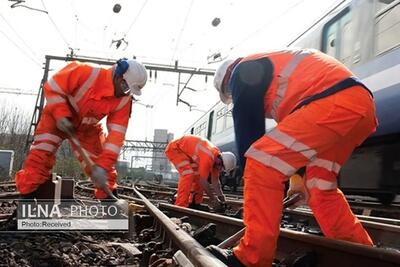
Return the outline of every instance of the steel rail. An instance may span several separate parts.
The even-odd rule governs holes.
[[[356,215],[367,231],[370,235],[375,244],[381,247],[388,247],[400,249],[400,226],[400,221],[391,219],[379,218],[371,218],[367,216]],[[297,221],[306,220],[309,226],[319,227],[312,213],[309,209],[299,208],[294,209],[286,209],[284,212],[285,215],[289,215],[293,221]],[[197,217],[198,223],[203,225],[209,223],[207,215],[204,218],[203,214],[210,214],[210,213],[189,209],[185,212],[192,217]],[[223,228],[217,232],[217,238],[223,239],[227,236],[231,235],[240,230],[240,226],[239,228]],[[160,207],[166,208],[170,211],[179,210],[183,209],[174,205],[169,205],[162,200],[156,199],[152,199],[151,201],[160,203]],[[141,203],[140,199],[123,194],[119,194],[123,198]],[[218,215],[222,222],[228,216]],[[86,186],[86,190],[94,191],[94,189]],[[76,184],[79,186],[84,182]],[[150,197],[154,198],[154,196]]]
[[[283,259],[299,249],[311,251],[317,255],[318,262],[318,266],[330,267],[337,266],[345,267],[362,266],[374,266],[391,267],[400,265],[400,254],[398,251],[366,246],[338,240],[333,240],[318,236],[281,228],[280,235],[278,241],[278,247],[276,255],[277,259]],[[215,223],[218,230],[216,234],[216,238],[223,240],[235,233],[243,227],[243,221],[238,219],[196,210],[188,209],[165,203],[159,203],[159,208],[168,212],[170,216],[179,218],[185,216],[189,216],[191,224],[201,226],[210,223]],[[373,222],[367,222],[367,226],[371,229],[375,227],[381,231],[385,235],[399,234],[400,228]],[[128,196],[123,197],[143,204],[144,202],[140,199]]]
[[[0,199],[14,199],[18,197],[19,197],[20,193],[19,195],[19,192],[0,192]]]
[[[278,240],[277,259],[282,258],[300,249],[307,250],[317,254],[318,266],[331,267],[335,266],[348,267],[360,266],[369,267],[374,267],[378,266],[383,267],[392,267],[400,265],[400,253],[395,251],[381,248],[377,248],[343,241],[330,239],[318,236],[281,228],[280,235]],[[178,217],[187,216],[191,217],[191,223],[202,226],[205,222],[210,223],[215,223],[217,226],[217,237],[223,240],[235,233],[243,227],[243,221],[238,219],[228,217],[195,210],[187,209],[164,203],[160,203],[160,208],[168,211],[170,215]]]
[[[135,193],[143,202],[149,212],[155,218],[163,225],[165,230],[173,241],[191,262],[194,266],[201,267],[210,267],[208,266],[222,267],[227,266],[216,258],[202,246],[191,236],[174,223],[171,219],[155,206],[142,194],[134,187],[133,188]]]

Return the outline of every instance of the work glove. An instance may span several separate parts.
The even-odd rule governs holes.
[[[308,191],[305,186],[303,177],[297,174],[292,175],[290,178],[289,182],[290,180],[289,188],[287,192],[287,196],[289,197],[296,193],[300,193],[302,197],[299,201],[292,205],[294,207],[305,205],[307,205],[309,197],[309,195]]]
[[[74,129],[73,125],[69,119],[65,117],[60,119],[56,121],[56,127],[60,130],[68,134],[68,135],[72,135],[74,133]]]
[[[97,188],[103,188],[107,186],[108,178],[108,176],[106,170],[101,167],[94,165],[92,169],[92,171],[91,175],[92,181]]]

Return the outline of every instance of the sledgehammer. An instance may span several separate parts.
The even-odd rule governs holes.
[[[90,158],[86,151],[84,150],[79,141],[72,132],[68,132],[71,141],[76,147],[78,152],[82,157],[84,161],[88,167],[90,172],[91,173],[93,169],[94,163]],[[108,187],[107,185],[104,186],[100,188],[110,197],[115,200],[119,200],[111,191]]]
[[[222,242],[217,246],[220,248],[225,249],[233,246],[241,239],[245,232],[245,227],[238,232],[231,236],[227,239]],[[303,195],[300,193],[296,193],[288,197],[286,197],[283,201],[283,209],[285,209],[289,207],[297,202],[303,198]]]

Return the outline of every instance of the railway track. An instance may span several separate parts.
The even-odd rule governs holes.
[[[241,219],[213,213],[178,207],[171,204],[171,190],[167,188],[156,189],[140,185],[135,188],[121,185],[118,189],[120,197],[133,202],[140,208],[132,218],[131,225],[134,230],[115,241],[110,237],[91,235],[92,245],[84,244],[89,249],[83,255],[81,250],[66,260],[61,247],[46,259],[55,264],[50,266],[65,266],[85,263],[84,259],[92,259],[85,256],[88,252],[93,258],[91,265],[127,264],[134,266],[225,266],[204,249],[207,245],[219,243],[243,228],[243,223]],[[286,210],[283,217],[277,251],[274,266],[300,266],[295,263],[302,262],[309,264],[304,266],[396,266],[400,266],[400,228],[398,220],[388,219],[384,222],[376,222],[368,216],[360,219],[378,247],[373,248],[341,241],[327,239],[323,237],[309,209]],[[76,197],[83,199],[91,199],[94,190],[90,182],[78,182],[75,191]],[[124,251],[123,261],[117,257],[101,262],[99,255],[104,255],[107,248],[113,256],[118,251]],[[9,242],[11,237],[0,236],[0,248],[4,242]],[[68,242],[68,236],[73,240],[70,235],[62,235],[57,237],[64,242]],[[239,206],[240,199],[228,199]],[[53,238],[50,234],[45,241],[51,243]],[[29,236],[31,245],[36,240],[34,236]],[[12,250],[5,256],[15,255],[16,251]],[[85,240],[88,235],[79,234],[80,238]],[[5,205],[5,208],[12,207],[12,203]],[[0,205],[0,213],[7,217],[2,210]],[[29,250],[25,245],[24,249]]]
[[[375,244],[380,247],[400,249],[400,220],[357,215],[363,225],[370,234]],[[313,233],[318,235],[322,235],[318,225],[311,211],[305,208],[297,208],[295,209],[285,209],[283,216],[282,227],[307,233]],[[143,190],[139,185],[138,190],[149,198],[156,201],[160,205],[165,205],[172,204],[170,194],[166,195],[164,191],[153,191],[149,194],[149,190]],[[126,187],[126,186],[119,190],[119,195],[124,198],[131,200],[137,200],[134,196],[132,187]],[[91,194],[95,190],[91,187],[91,183],[78,183],[77,187]],[[233,217],[238,214],[231,210],[228,210],[221,214],[229,217]],[[228,200],[226,202],[238,204],[238,200]]]
[[[119,194],[124,198],[145,206],[149,214],[136,215],[137,225],[141,225],[137,236],[142,236],[144,242],[152,242],[157,249],[152,249],[145,246],[149,250],[147,254],[158,255],[157,250],[169,251],[169,254],[183,262],[189,261],[195,266],[221,266],[214,262],[200,263],[200,259],[208,259],[209,255],[198,247],[198,243],[204,246],[212,244],[217,244],[238,231],[244,226],[241,219],[233,218],[207,212],[178,207],[164,202],[158,202],[158,209],[140,193],[135,192],[141,198]],[[400,255],[397,251],[387,248],[372,248],[356,244],[323,238],[319,233],[311,230],[308,232],[297,229],[290,229],[288,218],[284,218],[279,239],[277,255],[275,266],[296,266],[295,262],[303,261],[308,264],[322,266],[398,266],[400,262]],[[186,229],[187,233],[192,233],[198,240],[190,242],[186,234],[183,243],[179,245],[174,244],[179,248],[168,247],[164,248],[164,244],[171,244],[171,238],[175,243],[177,237],[172,235],[182,232],[182,229]],[[396,234],[398,239],[400,233],[399,227],[386,225],[387,228],[378,230],[382,225],[369,222],[368,227],[377,231],[384,231],[388,235]],[[164,255],[162,257],[154,256],[148,263],[167,261],[171,259]],[[165,223],[165,213],[181,227],[173,226],[169,223]],[[182,254],[176,253],[177,249],[183,250]],[[208,235],[200,235],[206,231]],[[189,247],[182,245],[190,243]]]
[[[352,198],[348,201],[354,213],[364,218],[370,217],[373,221],[385,223],[391,222],[391,223],[400,225],[400,203],[394,203],[390,206],[383,205],[377,202],[373,202],[370,200],[364,200]],[[156,195],[161,199],[171,201],[176,193],[176,188],[165,186],[158,186],[154,184],[148,184],[142,183],[138,185],[138,189],[147,196],[151,198]],[[243,205],[243,199],[241,195],[231,194],[224,194],[227,198],[227,202],[232,210],[235,211],[239,210]],[[128,186],[120,185],[118,188],[119,192],[129,195],[133,195],[132,186]],[[209,199],[205,196],[205,203]],[[83,184],[87,184],[87,182],[79,182]]]

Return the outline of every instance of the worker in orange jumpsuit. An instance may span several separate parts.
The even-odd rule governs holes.
[[[165,152],[166,156],[173,164],[178,171],[180,176],[179,179],[177,196],[175,204],[184,207],[188,207],[190,203],[194,203],[194,206],[202,204],[204,191],[210,197],[210,206],[215,209],[219,208],[225,201],[225,197],[220,186],[219,177],[221,171],[229,171],[235,168],[236,164],[236,156],[231,152],[222,152],[216,147],[206,140],[198,136],[190,135],[186,135],[178,139],[171,141],[166,148]],[[207,180],[209,176],[211,176],[211,187]],[[192,191],[194,194],[190,195]]]
[[[351,210],[343,194],[337,187],[337,176],[341,168],[356,147],[362,143],[377,127],[374,104],[371,92],[342,64],[335,59],[316,50],[300,49],[287,50],[256,54],[234,60],[225,61],[216,72],[214,84],[220,94],[221,100],[226,103],[233,101],[233,115],[236,140],[241,165],[245,166],[244,175],[244,213],[245,235],[233,250],[223,250],[213,246],[208,249],[229,266],[271,266],[273,260],[279,233],[285,182],[302,167],[307,167],[304,179],[298,179],[290,185],[290,192],[304,192],[310,197],[306,200],[312,210],[325,236],[329,238],[343,240],[373,246],[371,238]],[[265,134],[265,118],[275,119],[277,126]]]
[[[55,162],[55,154],[62,141],[69,137],[67,133],[73,133],[77,137],[83,148],[89,155],[95,165],[91,172],[76,152],[76,148],[71,142],[72,146],[87,174],[91,176],[96,187],[95,196],[101,200],[108,197],[104,191],[99,189],[108,184],[111,191],[116,189],[116,183],[117,173],[114,166],[124,141],[132,106],[132,94],[141,95],[141,89],[147,81],[147,73],[143,65],[135,60],[122,59],[110,68],[102,68],[93,66],[75,61],[69,64],[59,71],[49,80],[44,85],[44,91],[46,102],[28,155],[24,163],[23,169],[17,172],[15,178],[17,188],[23,198],[35,198],[50,180],[51,171]],[[107,116],[107,122],[108,136],[104,135],[100,121]]]

